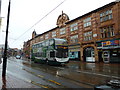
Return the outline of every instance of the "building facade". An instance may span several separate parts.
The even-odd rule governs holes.
[[[32,39],[28,41],[29,47],[30,45],[29,49],[26,47],[29,52],[30,52],[32,45],[35,43],[52,38],[62,38],[67,40],[68,41],[69,49],[69,56],[71,60],[78,60],[88,62],[120,62],[120,17],[120,1],[118,0],[119,1],[112,2],[104,6],[85,14],[70,21],[68,15],[62,12],[62,14],[58,17],[56,25],[58,26],[41,34],[36,35],[35,32],[35,30],[32,34]],[[35,35],[33,35],[34,33]]]

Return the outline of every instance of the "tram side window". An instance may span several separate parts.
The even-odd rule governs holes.
[[[50,53],[50,57],[55,57],[55,51],[51,51]]]

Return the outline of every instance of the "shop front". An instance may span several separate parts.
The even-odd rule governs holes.
[[[106,63],[120,63],[120,39],[114,39],[110,40],[102,41],[97,42],[97,46],[99,57],[99,61],[102,61]]]
[[[69,56],[70,60],[76,60],[74,61],[80,60],[80,46],[78,45],[74,45],[76,46],[69,46]]]
[[[86,47],[83,52],[84,54],[84,61],[87,62],[95,62],[95,61],[94,48],[92,47]]]

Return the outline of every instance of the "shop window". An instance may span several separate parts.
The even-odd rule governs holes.
[[[78,58],[79,58],[78,52],[69,52],[69,58],[73,59]]]

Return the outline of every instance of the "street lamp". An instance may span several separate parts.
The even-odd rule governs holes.
[[[8,39],[8,33],[9,21],[10,12],[10,8],[11,0],[9,0],[8,10],[7,19],[6,34],[5,43],[5,47],[3,61],[3,65],[2,76],[5,77],[6,76],[6,72],[7,60],[7,51]]]

